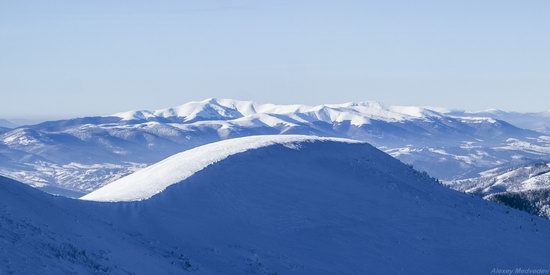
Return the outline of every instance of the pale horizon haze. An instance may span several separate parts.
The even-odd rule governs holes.
[[[109,114],[131,110],[166,108],[211,97],[253,101],[263,103],[312,105],[372,100],[388,105],[434,106],[479,111],[493,108],[511,111],[532,112],[550,110],[550,2],[541,0],[517,1],[434,1],[305,1],[275,0],[263,1],[240,0],[228,1],[136,1],[0,0],[0,118],[36,119],[40,120]]]

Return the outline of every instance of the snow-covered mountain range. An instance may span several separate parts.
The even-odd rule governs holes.
[[[477,112],[454,110],[446,110],[440,109],[445,113],[449,115],[460,116],[468,116],[489,117],[505,121],[522,128],[529,129],[543,133],[550,134],[550,110],[542,112],[523,113],[515,112],[509,112],[501,110],[495,109]]]
[[[131,111],[106,116],[81,118],[47,122],[6,131],[0,134],[0,173],[51,192],[72,196],[87,193],[119,178],[181,151],[219,140],[252,135],[297,134],[345,138],[366,141],[420,170],[424,170],[436,177],[447,180],[473,177],[478,173],[503,164],[519,164],[532,160],[547,159],[550,149],[550,137],[534,130],[521,128],[494,117],[444,111],[433,108],[394,106],[386,106],[373,102],[330,104],[316,106],[260,104],[252,102],[223,99],[209,99],[202,101],[190,102],[177,107],[152,111]]]
[[[487,199],[502,202],[510,206],[530,212],[545,217],[550,218],[550,162],[540,161],[535,161],[517,165],[507,165],[491,169],[480,173],[475,177],[464,179],[445,182],[449,187],[457,190],[479,195]]]
[[[499,270],[522,268],[543,272],[549,269],[550,248],[547,244],[550,233],[550,221],[449,189],[368,144],[336,139],[281,135],[239,138],[206,145],[169,158],[87,195],[86,199],[114,202],[96,202],[52,196],[19,183],[0,177],[0,273],[45,274],[236,274],[486,274]],[[126,186],[128,179],[136,185]]]

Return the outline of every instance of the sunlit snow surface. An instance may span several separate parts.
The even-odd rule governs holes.
[[[425,108],[410,106],[384,106],[376,102],[368,101],[355,103],[333,104],[327,104],[314,106],[302,105],[287,105],[261,104],[249,101],[242,101],[227,99],[215,99],[211,98],[202,101],[190,102],[177,107],[164,109],[153,111],[133,111],[114,114],[113,116],[121,118],[125,120],[136,120],[158,118],[182,117],[184,121],[224,119],[229,120],[244,117],[252,117],[256,115],[266,114],[279,115],[286,115],[294,113],[303,114],[311,119],[333,123],[334,122],[351,121],[353,125],[361,125],[369,122],[370,119],[375,119],[389,121],[400,121],[413,118],[420,118],[439,115],[437,113]]]
[[[357,141],[334,138],[324,138],[298,135],[272,136],[256,136],[227,140],[202,146],[182,152],[150,166],[144,169],[115,181],[83,197],[84,200],[105,201],[137,201],[149,198],[165,189],[166,187],[184,180],[195,173],[214,163],[224,159],[235,154],[276,144],[281,144],[295,149],[297,143],[320,141],[327,141],[353,143],[360,143]]]
[[[192,165],[182,159],[167,160],[162,174],[147,181],[137,182],[134,196],[145,198],[162,188],[141,188],[156,186],[159,179],[173,184],[146,200],[129,202],[95,202],[50,196],[30,187],[0,178],[0,274],[291,274],[490,274],[493,268],[549,268],[550,246],[550,221],[449,189],[368,144],[337,140],[319,140],[314,138],[296,137],[289,140],[262,137],[236,140],[197,148],[192,155],[198,162]],[[236,145],[233,149],[219,144]]]
[[[532,131],[541,127],[521,129],[509,123],[491,116],[502,112],[473,113],[409,106],[388,106],[370,101],[310,106],[297,104],[291,105],[266,104],[228,99],[209,99],[200,101],[189,102],[176,107],[157,110],[141,110],[120,113],[108,116],[89,117],[47,122],[13,129],[0,129],[0,175],[4,175],[54,194],[68,195],[67,193],[86,194],[146,166],[157,162],[179,152],[221,140],[256,135],[309,135],[344,138],[365,141],[415,167],[443,180],[454,180],[474,177],[477,173],[505,164],[520,164],[526,161],[548,158],[550,150],[550,138],[545,134]],[[525,119],[534,123],[548,121],[547,116],[525,114]],[[514,113],[513,117],[519,118],[523,115]]]

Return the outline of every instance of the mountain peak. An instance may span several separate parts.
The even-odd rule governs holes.
[[[411,106],[387,106],[375,101],[370,101],[350,102],[339,104],[326,104],[311,106],[298,104],[288,105],[281,105],[229,99],[208,98],[201,101],[192,101],[176,107],[162,109],[154,111],[135,111],[120,113],[113,115],[124,120],[146,120],[158,118],[177,118],[183,122],[192,122],[200,120],[228,120],[251,116],[258,114],[279,115],[288,115],[301,114],[314,120],[320,120],[330,123],[349,121],[355,125],[362,125],[372,120],[399,121],[413,119],[441,116],[438,112],[427,108]]]
[[[218,99],[213,97],[209,98],[207,98],[201,101],[201,102],[213,104],[217,104],[218,103]]]

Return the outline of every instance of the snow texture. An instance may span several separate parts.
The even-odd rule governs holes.
[[[411,106],[387,106],[372,101],[338,104],[325,104],[316,106],[263,104],[227,99],[209,99],[187,103],[176,107],[150,111],[146,110],[125,112],[107,116],[89,117],[47,122],[11,129],[0,129],[0,173],[52,193],[73,196],[88,193],[146,166],[159,161],[179,152],[216,141],[254,135],[309,135],[345,138],[368,142],[404,161],[441,179],[450,180],[469,178],[482,171],[508,163],[519,163],[536,159],[547,159],[550,151],[550,138],[546,135],[530,130],[522,129],[491,116],[494,112],[483,114],[458,112]],[[539,116],[529,116],[525,119],[544,120]]]
[[[276,144],[280,144],[291,147],[298,143],[318,141],[335,141],[353,143],[358,143],[358,141],[334,138],[324,138],[298,135],[272,136],[254,136],[223,141],[205,145],[177,154],[130,175],[115,181],[81,198],[85,200],[104,201],[137,201],[147,199],[160,192],[169,186],[182,181],[208,166],[235,154]]]
[[[494,268],[509,269],[522,268],[549,269],[550,248],[547,244],[550,237],[550,222],[479,198],[451,190],[368,144],[300,138],[289,143],[274,139],[269,144],[233,154],[208,165],[196,164],[203,168],[146,200],[131,202],[95,202],[55,197],[7,179],[0,179],[0,273],[5,274],[323,274],[489,274]],[[200,147],[193,154],[213,161],[212,152]],[[180,173],[175,161],[170,172]],[[177,162],[186,170],[189,164]],[[152,177],[150,185],[157,184]]]

